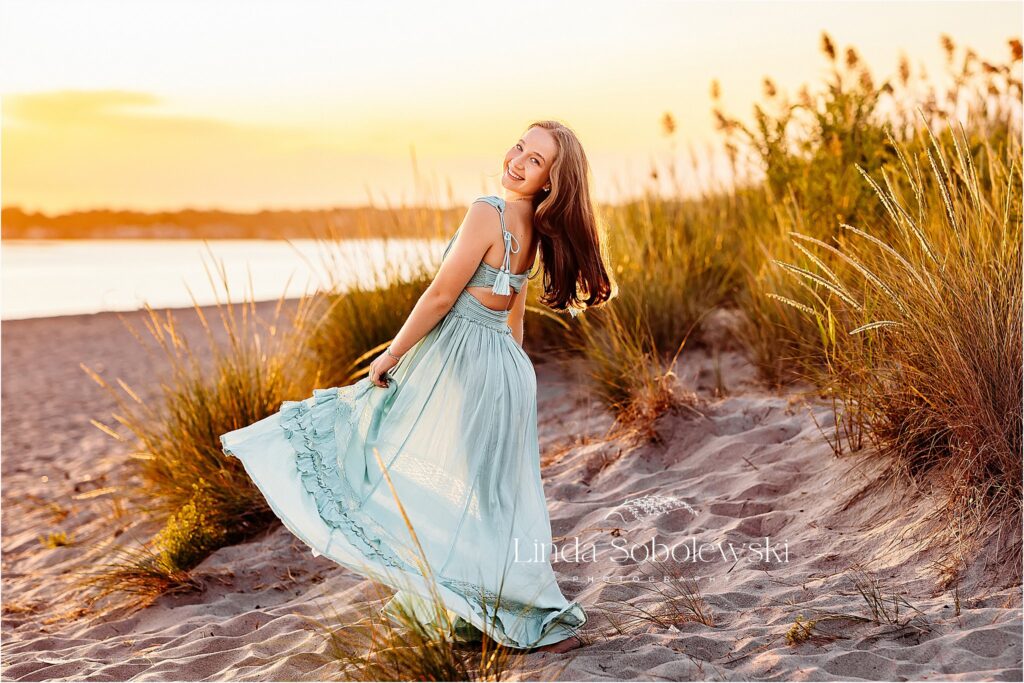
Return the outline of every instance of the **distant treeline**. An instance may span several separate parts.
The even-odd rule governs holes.
[[[341,238],[380,237],[430,237],[445,233],[457,218],[457,209],[421,208],[386,208],[366,207],[311,210],[265,210],[252,213],[188,209],[170,212],[152,212],[105,210],[78,211],[55,215],[24,211],[17,206],[3,208],[0,217],[0,236],[4,239],[132,239],[146,238],[177,239],[292,239],[334,236]]]

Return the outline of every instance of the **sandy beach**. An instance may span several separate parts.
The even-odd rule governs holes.
[[[629,680],[1020,680],[1022,676],[1021,587],[1004,585],[979,557],[959,588],[959,615],[953,589],[939,590],[937,576],[946,552],[922,546],[924,523],[936,502],[927,492],[869,488],[878,465],[857,455],[837,459],[824,437],[833,435],[832,404],[796,387],[783,393],[764,389],[731,339],[729,312],[718,312],[704,346],[683,351],[677,363],[678,391],[695,393],[694,406],[666,414],[655,423],[657,440],[646,441],[611,432],[612,420],[587,390],[580,366],[535,358],[538,380],[542,469],[555,543],[567,551],[553,561],[562,591],[587,609],[586,645],[565,655],[530,653],[514,679]],[[322,640],[301,616],[320,618],[325,611],[354,617],[375,594],[374,584],[311,552],[279,524],[260,537],[214,552],[195,571],[206,587],[200,592],[166,596],[126,618],[94,618],[65,597],[62,575],[90,561],[91,554],[129,532],[143,538],[154,530],[134,525],[129,516],[111,524],[111,487],[131,486],[124,472],[129,445],[118,443],[88,422],[92,418],[110,424],[114,401],[78,367],[83,362],[111,381],[119,376],[145,399],[159,396],[151,362],[116,313],[9,321],[2,325],[3,680],[318,680],[338,677]],[[693,539],[696,544],[731,541],[740,553],[711,552],[676,565],[680,576],[695,578],[713,623],[623,623],[637,604],[656,610],[665,606],[651,585],[671,594],[671,582],[648,581],[644,576],[664,577],[644,560],[642,547]],[[857,567],[913,605],[907,624],[877,623],[854,581]],[[798,616],[819,620],[810,639],[791,646],[786,637]],[[195,314],[185,308],[175,316],[188,335],[200,333]],[[48,550],[38,536],[65,531],[72,544]],[[580,560],[566,544],[576,540],[598,551]],[[727,394],[714,395],[716,353]],[[750,545],[768,537],[775,553],[753,553]],[[614,541],[639,551],[634,562],[615,550]],[[129,313],[144,336],[142,313]]]

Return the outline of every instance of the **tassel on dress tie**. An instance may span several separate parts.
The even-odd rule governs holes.
[[[492,287],[492,293],[506,296],[511,294],[510,281],[510,253],[518,253],[520,249],[518,240],[509,231],[503,232],[504,248],[504,254],[502,266],[496,276],[495,281]],[[511,240],[515,240],[517,245],[515,249],[511,249]]]

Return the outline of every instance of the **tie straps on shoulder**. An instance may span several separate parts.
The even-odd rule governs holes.
[[[511,275],[510,268],[510,253],[517,253],[520,249],[520,244],[513,234],[503,229],[504,253],[502,265],[492,287],[492,293],[503,295],[511,295],[510,279]],[[516,240],[516,248],[511,250],[511,241]]]
[[[505,201],[500,197],[488,195],[474,201],[484,201],[498,209],[504,247],[504,253],[501,266],[496,275],[491,291],[495,294],[507,296],[512,293],[511,286],[510,253],[518,253],[521,249],[521,245],[518,239],[505,228],[504,217]],[[514,240],[516,248],[511,248]]]
[[[510,253],[518,253],[520,250],[520,246],[519,242],[511,232],[503,231],[504,253],[502,266],[502,270],[510,271]],[[516,241],[516,248],[511,250],[511,241]]]

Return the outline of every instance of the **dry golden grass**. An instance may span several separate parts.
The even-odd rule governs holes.
[[[269,507],[238,461],[223,454],[217,436],[256,421],[276,411],[282,401],[306,394],[318,381],[318,368],[303,355],[302,336],[315,320],[317,298],[304,296],[296,302],[290,319],[283,319],[284,298],[278,300],[271,320],[264,320],[251,296],[241,305],[233,303],[222,263],[218,270],[227,302],[215,304],[222,328],[214,329],[197,303],[194,307],[207,341],[207,352],[198,352],[180,330],[170,310],[163,319],[148,305],[145,323],[150,336],[148,343],[124,316],[122,321],[147,352],[162,390],[159,400],[146,402],[119,377],[113,385],[83,364],[82,369],[113,396],[119,409],[112,416],[123,432],[93,419],[94,425],[117,440],[131,444],[133,450],[126,459],[132,475],[146,488],[115,494],[111,522],[130,509],[135,520],[164,522],[165,528],[149,541],[138,541],[110,550],[109,561],[73,575],[73,586],[85,590],[90,602],[118,593],[142,606],[164,592],[196,589],[200,584],[188,572],[215,548],[238,541],[265,528],[274,519]]]
[[[899,158],[888,137],[918,145],[920,136],[914,108],[923,110],[929,127],[936,130],[951,112],[964,106],[975,137],[984,139],[995,149],[1003,149],[1021,134],[1015,104],[1021,97],[1021,82],[1015,77],[1020,63],[1020,40],[1011,39],[1006,63],[982,62],[974,51],[966,48],[956,70],[951,56],[947,66],[955,86],[948,89],[928,81],[924,75],[914,77],[905,58],[899,63],[898,76],[879,80],[872,75],[852,47],[846,48],[844,61],[828,34],[822,34],[821,46],[830,74],[815,93],[805,84],[794,97],[778,90],[769,78],[765,78],[765,102],[755,106],[756,125],[751,128],[721,112],[721,91],[716,81],[713,88],[714,116],[733,160],[733,171],[744,181],[732,194],[738,210],[719,223],[743,271],[743,285],[735,291],[735,301],[746,315],[740,336],[765,380],[774,385],[803,379],[816,383],[828,374],[827,342],[828,327],[767,293],[805,303],[807,283],[773,263],[774,258],[808,270],[818,266],[788,235],[793,231],[828,242],[840,224],[874,224],[878,239],[889,240],[884,210],[878,203],[872,188],[864,182],[858,166],[875,178],[884,168],[899,173]],[[736,165],[742,151],[750,154],[761,177],[751,179]],[[817,254],[842,276],[843,263],[827,254]],[[953,41],[943,35],[942,46],[952,56]],[[836,246],[842,247],[846,239],[839,235]]]
[[[640,200],[605,209],[603,222],[607,223],[609,249],[617,292],[607,306],[617,312],[611,321],[638,337],[661,357],[668,358],[676,354],[707,313],[727,301],[739,281],[739,264],[730,252],[729,235],[718,227],[734,210],[728,197],[706,193],[698,199],[681,199],[648,192]],[[668,170],[675,175],[673,166]]]
[[[807,282],[812,299],[791,304],[806,309],[822,328],[828,374],[821,382],[847,406],[855,406],[855,418],[883,455],[893,461],[887,477],[916,478],[938,475],[950,492],[945,526],[981,545],[1000,533],[1008,565],[1019,565],[1022,493],[1021,448],[1023,366],[1022,362],[1021,195],[1020,144],[1012,143],[998,151],[982,138],[974,148],[962,127],[957,135],[951,128],[946,143],[924,130],[931,144],[922,155],[891,139],[900,159],[901,175],[883,172],[885,187],[861,169],[885,209],[887,227],[842,225],[851,235],[841,250],[813,237],[793,232],[793,240],[845,263],[844,270],[832,269],[806,249],[818,267],[813,270],[779,262]]]
[[[681,625],[688,622],[696,622],[712,628],[716,625],[714,614],[702,595],[697,580],[682,575],[677,569],[665,562],[652,559],[653,571],[640,570],[639,581],[627,583],[632,588],[638,588],[647,593],[641,600],[631,599],[614,599],[601,601],[602,612],[615,631],[620,634],[633,632],[637,628],[652,624],[662,628]]]
[[[648,328],[640,319],[623,318],[618,303],[614,301],[600,309],[586,312],[574,325],[578,325],[578,337],[571,342],[571,350],[582,355],[587,360],[591,385],[597,396],[616,416],[615,432],[621,436],[631,433],[649,441],[660,440],[655,425],[658,418],[669,412],[693,407],[697,397],[683,392],[677,385],[674,363],[686,340],[685,336],[671,359],[665,359],[657,349]]]
[[[48,532],[46,536],[41,535],[39,536],[40,544],[44,547],[50,549],[71,545],[72,541],[66,532],[62,531],[56,532]]]
[[[798,645],[809,640],[814,635],[814,631],[817,621],[812,619],[808,621],[801,613],[794,618],[794,623],[786,633],[786,643],[792,646]]]
[[[773,384],[805,379],[835,403],[835,433],[831,445],[837,454],[861,450],[868,441],[892,466],[878,486],[895,479],[935,481],[949,490],[948,503],[938,516],[933,541],[954,540],[965,554],[995,541],[1009,580],[1020,580],[1022,367],[1020,157],[1020,40],[1012,38],[1005,63],[983,62],[968,48],[954,68],[955,43],[946,35],[941,38],[955,86],[947,90],[913,77],[904,59],[897,77],[877,84],[852,47],[842,51],[823,33],[822,51],[832,70],[824,89],[813,95],[805,85],[794,103],[766,78],[766,104],[756,108],[754,129],[714,111],[734,155],[745,145],[759,162],[764,177],[733,192],[741,211],[726,224],[745,276],[735,298],[745,315],[740,337],[764,379]],[[957,104],[968,109],[958,133],[948,122]],[[924,100],[912,94],[931,91]]]

